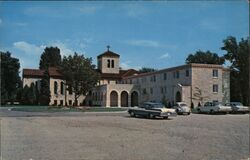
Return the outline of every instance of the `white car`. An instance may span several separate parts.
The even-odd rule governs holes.
[[[190,106],[189,108],[188,105],[186,103],[182,102],[177,102],[173,107],[176,111],[177,114],[188,114],[188,116],[191,112]]]
[[[243,106],[243,104],[239,102],[229,102],[231,103],[227,103],[226,106],[230,106],[232,108],[232,112],[235,113],[246,113],[250,111],[249,107],[245,106]]]
[[[197,110],[200,113],[211,113],[209,114],[218,113],[228,113],[232,111],[232,108],[230,106],[226,106],[221,103],[217,102],[207,102],[203,105],[205,106],[198,107]]]

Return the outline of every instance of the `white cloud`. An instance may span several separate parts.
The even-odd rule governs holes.
[[[65,43],[59,42],[53,42],[55,43],[50,43],[50,44],[46,46],[50,47],[48,46],[58,47],[60,50],[61,55],[63,56],[67,56],[75,53],[74,52],[74,51],[68,47]]]
[[[149,47],[159,47],[160,45],[157,41],[147,40],[131,40],[127,42],[129,43],[128,44],[136,46]]]
[[[32,55],[40,55],[45,47],[44,45],[38,46],[29,43],[24,41],[20,41],[18,42],[14,42],[13,45],[14,48],[19,50],[25,53],[25,54]]]
[[[138,70],[143,67],[139,66],[132,66],[131,64],[132,62],[128,60],[128,61],[123,62],[122,61],[120,65],[122,69],[134,69]]]
[[[170,57],[171,56],[167,53],[162,55],[158,58],[161,59],[165,59]]]

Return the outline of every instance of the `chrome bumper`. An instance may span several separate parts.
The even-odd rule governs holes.
[[[163,112],[165,113],[161,113],[160,116],[161,117],[176,117],[177,115],[177,113],[176,112],[172,113],[174,112]]]

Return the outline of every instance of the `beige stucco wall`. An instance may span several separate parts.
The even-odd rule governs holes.
[[[29,88],[33,82],[35,86],[36,82],[38,82],[40,85],[39,81],[42,79],[40,78],[23,78],[23,88],[26,84]]]
[[[197,87],[202,90],[202,93],[204,97],[208,97],[203,101],[212,101],[216,100],[217,101],[222,102],[223,97],[222,88],[223,83],[222,78],[222,69],[220,68],[205,68],[193,67],[192,70],[192,97],[196,97],[194,95],[196,91],[195,87]],[[217,69],[218,71],[218,76],[217,78],[213,77],[213,69]],[[213,92],[213,85],[216,84],[218,85],[218,92],[216,93]],[[193,100],[194,105],[195,107],[198,105],[199,101],[197,100]]]
[[[118,58],[112,57],[102,57],[100,58],[101,60],[102,61],[98,63],[102,66],[97,68],[100,68],[102,73],[111,73],[118,74],[119,72],[119,66],[120,68],[119,63],[119,58],[117,57]],[[111,61],[114,60],[114,68],[111,68]],[[108,62],[106,61],[110,60],[110,68],[107,67]]]

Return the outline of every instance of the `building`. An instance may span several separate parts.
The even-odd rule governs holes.
[[[86,96],[79,97],[77,105],[84,104],[94,106],[119,107],[125,107],[136,106],[145,101],[149,101],[162,102],[164,98],[168,103],[173,104],[176,102],[183,101],[190,105],[197,106],[199,102],[201,103],[207,101],[229,102],[230,98],[230,71],[221,65],[205,64],[190,64],[159,70],[154,72],[139,74],[135,69],[122,70],[119,63],[120,55],[109,50],[108,46],[108,50],[97,57],[97,67],[96,71],[100,73],[101,79],[94,89]],[[50,105],[65,105],[66,101],[70,106],[74,100],[74,93],[66,92],[64,84],[65,81],[59,71],[55,68],[49,68],[51,99]],[[23,72],[23,85],[29,85],[34,82],[39,87],[39,82],[44,74],[44,70],[24,69]]]

